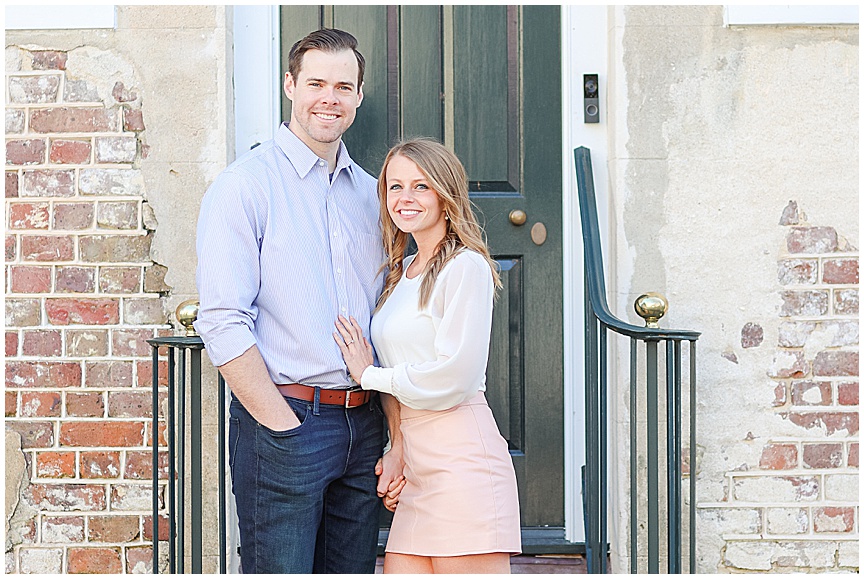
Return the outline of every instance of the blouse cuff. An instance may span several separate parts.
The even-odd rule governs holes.
[[[392,368],[383,368],[370,365],[366,368],[361,376],[361,388],[365,390],[374,390],[389,394],[393,394],[393,387],[392,383],[394,371]]]

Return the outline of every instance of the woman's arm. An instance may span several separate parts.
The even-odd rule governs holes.
[[[473,397],[484,383],[490,341],[494,287],[489,264],[476,252],[464,251],[445,267],[438,279],[430,301],[437,327],[434,342],[434,359],[426,362],[399,364],[392,368],[365,367],[361,374],[361,383],[364,389],[372,389],[391,394],[408,407],[429,410],[446,410]]]

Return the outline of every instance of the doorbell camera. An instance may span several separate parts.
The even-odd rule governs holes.
[[[584,103],[584,123],[599,123],[599,83],[597,74],[584,74],[583,79]]]

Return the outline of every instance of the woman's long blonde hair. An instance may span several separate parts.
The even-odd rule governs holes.
[[[496,291],[502,287],[496,264],[489,254],[484,234],[473,213],[468,193],[467,173],[456,155],[432,138],[412,138],[396,145],[388,153],[384,161],[378,181],[378,191],[383,229],[383,241],[387,256],[385,266],[388,270],[383,291],[377,303],[376,310],[380,308],[392,293],[403,274],[403,261],[409,235],[398,229],[388,213],[386,173],[390,161],[397,156],[402,156],[414,162],[427,179],[430,187],[436,191],[447,217],[445,234],[422,273],[423,277],[418,307],[422,309],[428,304],[437,276],[446,264],[457,255],[462,248],[468,248],[482,255],[490,266]]]

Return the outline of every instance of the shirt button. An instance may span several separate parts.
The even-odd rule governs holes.
[[[338,236],[338,232],[334,231],[333,234],[334,237],[337,237]]]
[[[348,311],[345,309],[347,308],[343,306],[342,308],[341,306],[341,310],[344,312]]]
[[[341,268],[337,268],[337,274],[341,274],[342,272]]]
[[[322,167],[324,166],[324,162],[323,160],[319,160],[318,165]]]

